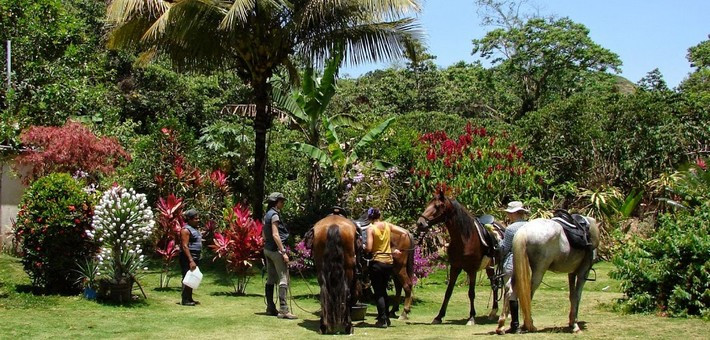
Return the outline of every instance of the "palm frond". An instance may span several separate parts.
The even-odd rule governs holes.
[[[162,0],[113,0],[109,5],[107,9],[107,21],[112,24],[122,24],[130,21],[138,17],[153,18],[159,17],[170,6],[170,2]]]
[[[223,30],[228,29],[232,29],[238,25],[243,26],[247,22],[247,18],[249,14],[253,11],[256,5],[256,0],[235,0],[231,5],[229,10],[220,24],[219,28]]]
[[[396,21],[386,22],[365,23],[349,27],[338,29],[305,42],[301,51],[305,53],[304,58],[318,64],[329,57],[335,47],[342,43],[345,47],[345,60],[351,65],[356,65],[368,62],[375,62],[395,60],[404,56],[404,42],[410,40],[421,40],[421,26],[412,18],[405,18]]]

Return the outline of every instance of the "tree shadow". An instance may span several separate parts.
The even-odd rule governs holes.
[[[249,293],[245,294],[241,294],[231,291],[233,292],[213,292],[208,295],[215,296],[236,297],[257,297],[264,298],[264,294],[251,294]]]

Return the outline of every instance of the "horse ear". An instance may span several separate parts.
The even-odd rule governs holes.
[[[440,201],[444,201],[446,199],[445,194],[443,190],[439,190],[437,196]]]

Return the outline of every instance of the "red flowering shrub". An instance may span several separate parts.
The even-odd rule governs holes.
[[[23,194],[14,231],[15,239],[21,247],[22,263],[31,280],[34,287],[49,293],[78,293],[79,289],[77,282],[79,275],[75,270],[78,263],[95,254],[98,249],[86,233],[92,230],[91,224],[93,212],[88,196],[82,189],[80,184],[67,174],[51,174],[38,180]]]
[[[175,257],[179,254],[180,240],[180,232],[184,223],[182,215],[183,205],[182,199],[178,198],[171,193],[167,198],[159,198],[157,208],[158,212],[157,217],[156,243],[155,246],[156,252],[160,255],[163,262],[163,268],[161,274],[159,287],[162,288],[168,287],[170,278],[169,274],[171,265]]]
[[[214,244],[210,246],[216,253],[215,259],[220,258],[225,258],[228,272],[232,273],[237,275],[238,279],[235,289],[236,294],[244,294],[246,286],[249,280],[249,276],[247,275],[252,267],[252,262],[260,259],[263,246],[262,227],[262,222],[252,218],[250,210],[247,205],[238,204],[231,209],[224,209],[224,218],[227,225],[225,229],[221,232],[215,232],[214,239]]]
[[[56,127],[33,126],[22,133],[20,139],[23,144],[32,149],[15,158],[18,166],[29,166],[29,173],[21,179],[27,184],[45,175],[55,172],[67,172],[73,174],[79,171],[84,172],[94,179],[101,175],[112,173],[119,164],[130,159],[130,156],[121,146],[116,139],[107,137],[100,138],[93,134],[88,128],[77,122],[68,121],[63,127]]]
[[[417,142],[421,155],[410,170],[410,182],[414,187],[414,195],[423,202],[428,201],[435,190],[444,188],[476,212],[481,210],[488,211],[512,197],[525,197],[536,196],[541,190],[542,173],[537,172],[524,160],[524,151],[508,138],[507,134],[495,135],[483,127],[475,127],[469,122],[465,127],[463,133],[456,137],[450,137],[443,131],[422,134]]]

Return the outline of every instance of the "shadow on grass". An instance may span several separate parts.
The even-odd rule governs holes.
[[[317,300],[319,299],[319,295],[317,294],[311,294],[305,293],[307,294],[303,294],[293,295],[292,298],[296,300],[302,300],[313,299]]]
[[[128,302],[121,303],[107,300],[96,300],[97,304],[104,306],[116,308],[126,308],[130,309],[135,308],[142,308],[148,306],[148,302],[143,298],[138,297],[134,294],[132,301]]]
[[[213,292],[208,295],[215,296],[238,297],[258,297],[262,298],[265,296],[262,294],[240,294],[232,291],[230,292]]]
[[[556,327],[552,327],[540,328],[535,332],[538,333],[572,333],[572,329],[568,326],[560,326]],[[582,321],[581,320],[578,324],[580,328],[581,331],[585,331],[587,329],[586,322]]]
[[[161,287],[157,287],[152,289],[155,291],[162,292],[180,292],[182,289],[182,287],[165,287],[159,288]]]
[[[319,333],[320,324],[320,320],[304,319],[302,321],[298,323],[298,325],[317,334]]]

